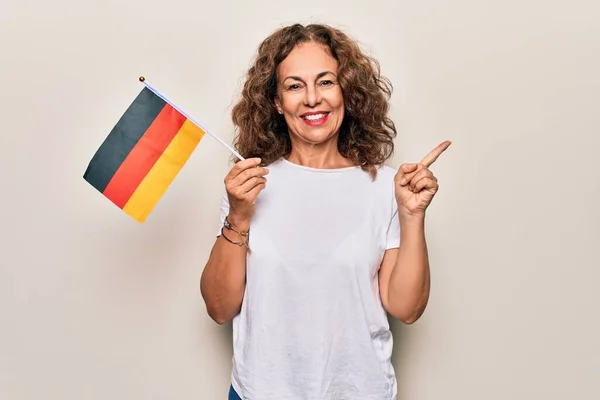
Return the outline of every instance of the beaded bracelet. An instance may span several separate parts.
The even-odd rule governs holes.
[[[249,231],[245,232],[240,232],[235,229],[228,220],[228,218],[226,215],[224,222],[224,227],[237,233],[241,236],[247,236],[249,235]]]
[[[245,246],[247,249],[248,253],[252,253],[246,239],[246,241],[242,242],[235,242],[226,236],[224,232],[224,228],[227,228],[237,233],[241,236],[248,236],[249,232],[250,231],[243,233],[238,231],[234,229],[226,218],[223,226],[221,229],[221,234],[225,240],[226,239],[229,242],[233,244],[242,247],[240,246]]]

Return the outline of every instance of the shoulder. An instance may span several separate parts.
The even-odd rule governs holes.
[[[397,171],[398,170],[386,164],[385,164],[378,167],[378,173],[382,173],[384,176],[393,178],[396,175]]]
[[[373,190],[377,193],[377,195],[382,201],[394,203],[395,201],[395,178],[397,173],[396,169],[392,167],[387,165],[377,167],[377,174],[375,178],[372,183]]]
[[[285,158],[281,157],[277,159],[268,163],[262,164],[261,166],[268,169],[269,173],[273,171],[285,171],[289,170],[289,166],[288,166],[286,161]]]
[[[397,173],[396,169],[388,165],[382,165],[376,168],[377,173],[375,179],[376,182],[382,182],[386,184],[393,183],[395,177]]]

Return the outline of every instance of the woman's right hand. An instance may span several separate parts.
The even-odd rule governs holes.
[[[229,212],[228,219],[231,224],[237,229],[245,231],[249,230],[250,221],[254,213],[256,200],[258,195],[266,186],[266,179],[264,176],[268,174],[268,169],[263,167],[258,167],[261,161],[260,158],[250,158],[238,162],[234,165],[226,176],[224,181],[229,202]]]

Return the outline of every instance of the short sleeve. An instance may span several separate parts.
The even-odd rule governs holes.
[[[221,229],[225,220],[225,217],[228,215],[229,211],[229,203],[228,199],[227,192],[224,192],[221,203],[219,215],[219,222],[216,235],[217,237],[221,235]]]
[[[386,250],[394,248],[399,248],[400,240],[400,226],[398,214],[397,204],[395,196],[392,201],[392,212],[391,218],[389,222],[387,233],[386,242]]]

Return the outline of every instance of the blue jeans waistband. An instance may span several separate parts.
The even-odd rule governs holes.
[[[228,400],[241,400],[240,396],[237,394],[233,387],[234,386],[230,386],[229,394],[228,396]]]

